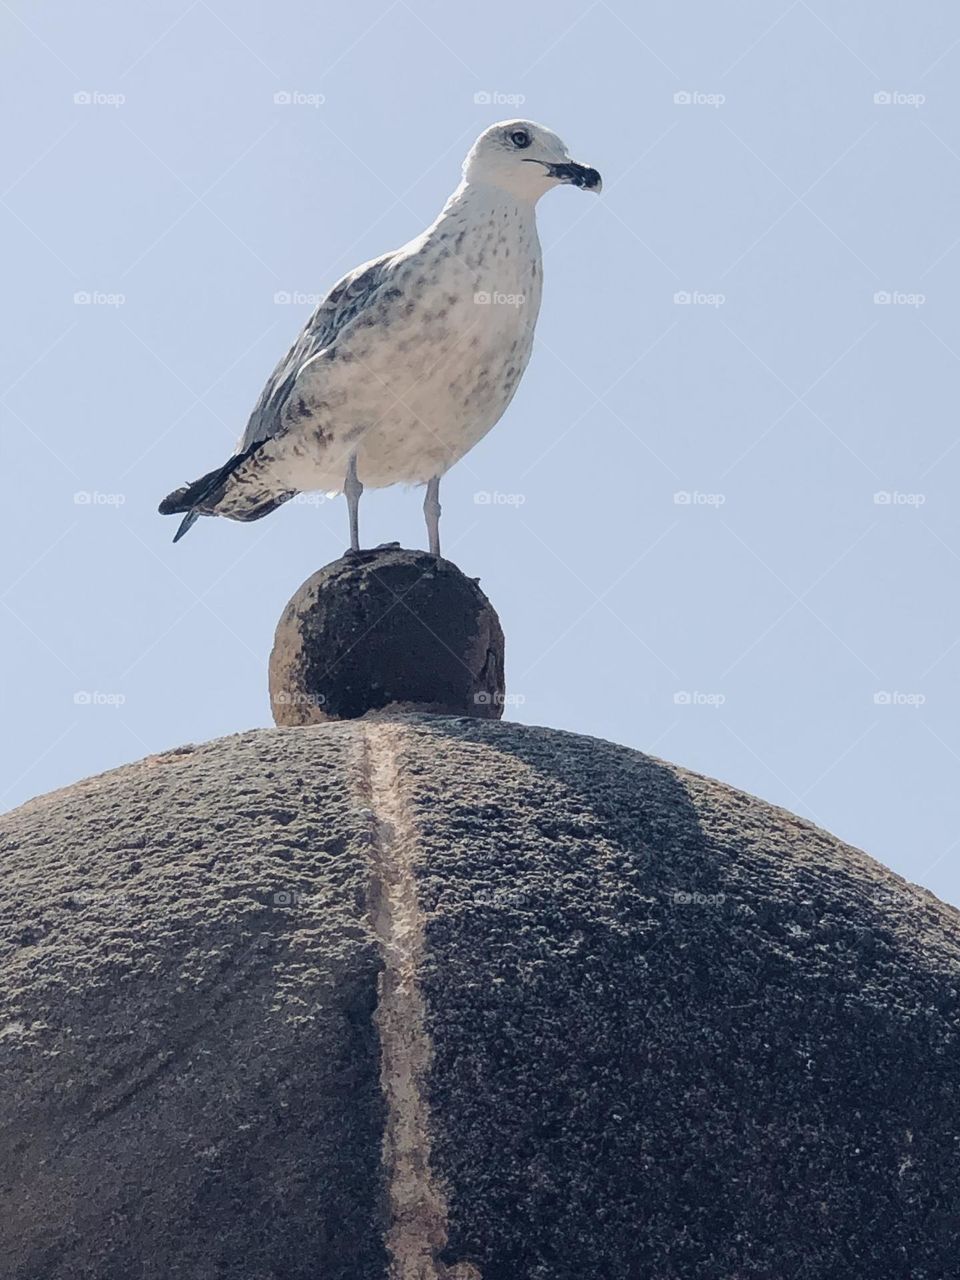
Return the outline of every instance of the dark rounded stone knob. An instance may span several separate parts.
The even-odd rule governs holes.
[[[389,710],[465,715],[497,720],[502,714],[504,695],[504,637],[497,614],[476,581],[465,576],[451,561],[391,545],[344,556],[311,576],[292,597],[278,623],[269,668],[269,688],[275,724],[289,726],[358,718],[368,713]]]

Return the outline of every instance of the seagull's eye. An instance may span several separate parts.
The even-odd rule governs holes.
[[[520,150],[529,146],[531,142],[531,138],[529,134],[526,130],[521,129],[511,132],[510,137],[511,142]]]

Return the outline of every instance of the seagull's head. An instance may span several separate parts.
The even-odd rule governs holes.
[[[527,120],[518,119],[498,123],[487,128],[475,142],[464,163],[463,174],[467,183],[493,185],[501,188],[518,198],[534,202],[553,187],[562,184],[571,184],[585,190],[600,192],[602,184],[600,174],[594,169],[573,161],[565,144],[555,133],[543,126]]]

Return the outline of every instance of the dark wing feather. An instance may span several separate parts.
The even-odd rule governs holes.
[[[282,410],[304,365],[321,351],[332,345],[343,331],[377,296],[388,278],[397,255],[390,253],[355,269],[339,281],[315,310],[288,353],[276,367],[268,381],[252,414],[238,448],[238,454],[248,450],[251,445],[282,433]]]

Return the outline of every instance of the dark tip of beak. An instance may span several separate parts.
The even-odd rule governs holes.
[[[570,183],[582,189],[600,193],[602,187],[602,181],[601,176],[597,170],[573,162],[547,165],[550,175],[562,181]]]

